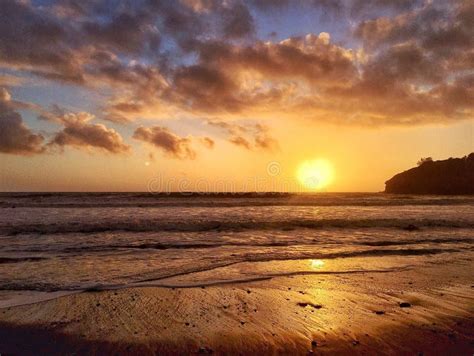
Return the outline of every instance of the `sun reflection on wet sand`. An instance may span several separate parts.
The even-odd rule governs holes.
[[[312,269],[322,269],[320,268],[324,267],[325,263],[323,260],[319,259],[311,259],[310,261],[310,265]]]

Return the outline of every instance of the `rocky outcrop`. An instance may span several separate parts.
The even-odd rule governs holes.
[[[451,158],[446,160],[434,161],[428,159],[420,161],[419,166],[400,173],[396,175],[386,182],[385,193],[391,193],[414,194],[444,194],[448,195],[465,194],[474,194],[474,153],[469,154],[471,155],[461,158]]]

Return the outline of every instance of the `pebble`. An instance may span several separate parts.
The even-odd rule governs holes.
[[[407,302],[403,302],[399,303],[399,306],[402,308],[406,308],[411,307],[411,304]]]
[[[209,348],[205,347],[200,347],[198,351],[199,354],[212,354],[213,352],[213,350]]]
[[[415,231],[420,229],[416,226],[412,224],[408,224],[410,225],[405,226],[403,229],[407,231]]]
[[[304,302],[298,302],[297,305],[304,308],[305,307],[310,306],[316,309],[321,309],[322,307],[322,305],[310,303]]]

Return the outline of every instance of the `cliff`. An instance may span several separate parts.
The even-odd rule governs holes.
[[[391,193],[414,194],[444,194],[448,195],[465,194],[474,194],[474,153],[469,154],[471,155],[461,158],[451,158],[446,160],[434,161],[430,159],[424,160],[420,162],[418,167],[413,168],[396,175],[386,182],[385,193]]]

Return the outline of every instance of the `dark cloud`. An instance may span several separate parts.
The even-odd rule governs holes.
[[[118,123],[125,124],[131,121],[130,116],[134,116],[140,113],[143,109],[143,104],[132,100],[130,101],[122,101],[111,103],[107,106],[105,114],[103,118],[106,120]]]
[[[42,135],[33,133],[23,122],[21,115],[16,111],[13,108],[10,95],[4,88],[0,88],[0,152],[9,154],[24,155],[31,155],[41,153],[45,150],[43,145],[44,139]]]
[[[159,48],[160,40],[159,32],[157,27],[152,25],[148,19],[146,14],[141,14],[133,15],[126,13],[120,13],[115,16],[107,23],[103,24],[91,21],[86,22],[82,26],[85,33],[89,38],[88,40],[95,44],[112,50],[116,49],[126,53],[139,53],[145,50],[155,51]]]
[[[0,63],[7,64],[22,68],[28,69],[32,72],[49,78],[79,83],[83,81],[80,65],[71,48],[74,44],[75,40],[69,37],[67,27],[44,11],[33,7],[28,2],[12,1],[3,1],[0,13]]]
[[[124,143],[122,137],[115,131],[100,124],[92,124],[88,122],[94,118],[91,114],[85,113],[72,114],[63,112],[65,111],[58,106],[54,106],[49,110],[44,110],[39,105],[12,100],[10,94],[4,89],[0,89],[0,151],[6,153],[24,155],[29,155],[43,153],[54,147],[60,147],[61,149],[67,146],[89,150],[100,150],[112,153],[124,153],[129,151],[131,147]],[[42,135],[33,133],[23,122],[21,116],[15,109],[26,109],[38,113],[40,119],[46,120],[65,126],[62,130],[54,134],[53,138],[45,145],[45,139]]]
[[[446,2],[435,1],[422,7],[407,11],[393,17],[381,17],[374,19],[362,21],[356,28],[355,34],[363,40],[368,47],[384,47],[409,42],[415,43],[425,50],[432,52],[437,55],[446,55],[452,58],[454,53],[459,50],[472,49],[474,42],[474,27],[472,23],[472,16],[474,12],[474,6],[471,1],[460,1]]]
[[[300,78],[312,83],[321,83],[327,81],[350,80],[355,73],[355,68],[349,51],[341,47],[330,43],[330,36],[326,32],[318,35],[310,34],[300,37],[293,37],[277,43],[271,42],[258,42],[251,46],[235,46],[222,42],[203,43],[199,48],[200,61],[216,67],[223,68],[235,74],[235,70],[254,70],[270,78]]]
[[[70,2],[59,3],[50,8],[46,6],[38,6],[26,1],[13,0],[3,3],[0,15],[0,65],[9,65],[49,79],[88,85],[97,80],[97,75],[112,76],[125,67],[124,62],[118,60],[119,55],[136,55],[144,53],[157,53],[160,41],[159,29],[155,25],[157,15],[143,10],[120,11],[124,6],[111,6],[106,14],[99,12],[104,10],[97,2],[91,1],[81,5]],[[108,66],[99,61],[100,54],[110,50]],[[110,57],[116,61],[112,67]]]
[[[31,73],[52,80],[72,83],[105,93],[106,99],[101,105],[101,118],[123,124],[142,117],[161,117],[181,114],[224,118],[278,116],[368,125],[414,124],[460,120],[472,116],[470,78],[474,62],[473,2],[466,0],[443,1],[401,0],[349,0],[246,1],[234,0],[146,0],[130,1],[114,0],[56,1],[45,4],[35,1],[10,0],[3,3],[0,15],[0,65],[18,73]],[[351,20],[355,28],[353,35],[363,43],[363,48],[352,49],[332,41],[328,33],[312,34],[265,42],[257,38],[260,19],[279,9],[278,16],[286,16],[286,7],[317,8],[317,13],[334,13],[344,24]],[[248,137],[243,132],[229,133],[230,138],[237,142],[247,141],[252,149],[275,146],[263,132]],[[72,133],[64,142],[74,142]]]
[[[255,32],[255,27],[254,20],[248,8],[244,4],[239,2],[228,8],[226,8],[222,11],[221,18],[224,36],[230,38],[238,38],[247,37]]]
[[[167,102],[177,106],[182,110],[210,113],[241,113],[250,108],[271,104],[275,99],[279,99],[288,94],[288,80],[302,80],[310,85],[333,86],[344,85],[352,80],[356,74],[352,52],[330,43],[329,34],[323,33],[319,35],[310,34],[303,37],[295,37],[276,43],[268,43],[258,42],[253,45],[237,45],[221,42],[205,42],[198,45],[199,60],[197,64],[178,68],[168,80],[169,87],[163,91]],[[259,82],[251,83],[254,79],[272,81],[275,85],[265,88]]]
[[[124,143],[122,138],[116,131],[101,124],[93,124],[88,122],[94,118],[91,114],[85,113],[80,113],[76,114],[65,114],[56,120],[65,126],[60,132],[56,133],[48,144],[50,146],[63,148],[67,146],[75,148],[84,149],[89,151],[98,150],[110,153],[117,154],[125,153],[130,151],[130,146]]]
[[[283,9],[296,6],[313,7],[324,11],[325,14],[334,14],[343,17],[348,15],[357,16],[378,10],[404,10],[412,8],[423,3],[423,0],[252,0],[251,2],[257,9],[265,11],[276,9]]]
[[[252,4],[258,9],[266,11],[274,9],[279,9],[286,8],[290,6],[303,6],[316,7],[325,10],[340,12],[344,7],[344,1],[340,0],[276,0],[251,0]]]
[[[353,15],[359,15],[369,13],[375,10],[385,9],[392,10],[402,11],[411,9],[422,4],[424,0],[353,0],[350,4],[350,13]]]
[[[330,94],[344,94],[332,97],[342,107],[355,107],[361,112],[365,112],[367,117],[377,117],[380,124],[418,124],[424,122],[449,122],[453,120],[468,118],[472,113],[473,92],[467,89],[472,75],[468,73],[473,63],[474,27],[465,22],[465,14],[470,12],[474,6],[466,1],[457,1],[450,3],[433,1],[422,7],[404,12],[394,17],[383,17],[361,22],[356,30],[356,35],[363,39],[367,49],[375,54],[362,66],[362,74],[352,87],[334,90]]]
[[[140,127],[136,129],[133,135],[133,138],[148,143],[161,150],[170,157],[181,159],[195,159],[197,154],[195,150],[192,147],[191,137],[181,137],[173,133],[166,128],[158,126],[153,126],[148,128],[144,127]]]
[[[173,87],[169,90],[173,93],[169,96],[177,101],[181,106],[206,111],[211,111],[214,109],[221,111],[238,111],[242,103],[235,95],[238,91],[238,84],[228,75],[215,67],[210,67],[202,65],[193,65],[195,66],[184,67],[178,70],[175,74],[173,80]]]

